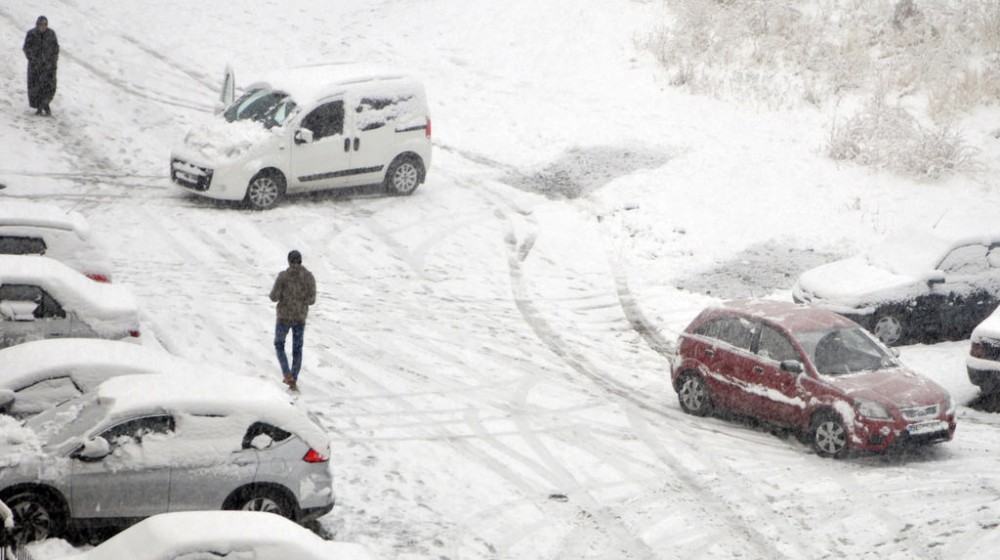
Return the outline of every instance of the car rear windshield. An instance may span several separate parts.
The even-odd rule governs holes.
[[[892,355],[861,328],[855,327],[844,327],[802,332],[797,334],[797,339],[818,372],[827,375],[840,375],[896,367],[896,361]]]
[[[0,235],[0,254],[10,254],[19,255],[36,254],[41,255],[45,253],[47,248],[44,240],[36,237]]]
[[[260,122],[267,128],[281,126],[287,118],[293,111],[295,104],[285,93],[260,88],[249,90],[226,109],[222,116],[229,122],[241,120],[251,120]]]

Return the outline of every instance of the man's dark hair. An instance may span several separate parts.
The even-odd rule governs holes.
[[[291,264],[301,264],[302,260],[301,253],[297,250],[293,250],[288,253],[288,262]]]

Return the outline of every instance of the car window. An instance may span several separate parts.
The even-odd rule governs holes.
[[[830,375],[836,375],[887,368],[896,365],[893,356],[861,329],[854,327],[802,333],[797,337],[811,355],[814,366],[819,373]]]
[[[790,340],[782,333],[776,329],[767,325],[762,325],[761,328],[757,352],[762,357],[781,362],[787,360],[797,360],[801,361],[801,357],[798,351]]]
[[[47,247],[45,242],[42,238],[20,236],[0,235],[0,254],[29,255],[34,254],[41,255],[45,254]]]
[[[312,131],[314,141],[323,138],[339,134],[343,134],[344,126],[344,104],[342,100],[339,100],[321,105],[309,113],[302,121],[302,127]]]
[[[943,259],[938,268],[945,273],[965,275],[985,272],[989,267],[989,262],[987,259],[988,248],[984,245],[980,244],[971,244],[958,247],[954,249]]]
[[[270,424],[262,422],[254,422],[247,430],[242,441],[242,449],[248,449],[256,447],[253,444],[254,439],[261,435],[265,435],[271,438],[272,441],[279,442],[289,438],[291,433]]]
[[[77,386],[69,376],[64,376],[53,378],[45,379],[24,387],[15,391],[15,399],[10,410],[11,414],[18,416],[35,414],[64,402],[83,393],[81,389]]]
[[[0,287],[0,305],[15,305],[19,303],[35,303],[32,314],[35,319],[51,318],[66,318],[65,312],[60,304],[40,287],[26,284],[5,284]],[[7,319],[12,320],[13,316]]]
[[[129,420],[116,425],[102,432],[100,436],[106,439],[113,446],[130,441],[140,443],[144,436],[155,433],[164,434],[173,432],[175,428],[175,421],[171,415],[152,415]]]
[[[401,116],[409,112],[413,112],[410,106],[415,104],[415,98],[411,95],[402,95],[393,97],[366,97],[362,98],[356,108],[358,128],[363,132],[380,128],[389,122],[395,121]]]
[[[280,125],[295,104],[288,105],[288,94],[262,89],[255,89],[247,92],[232,104],[223,114],[224,118],[229,122],[240,120],[251,120],[263,123],[269,128],[276,124]]]
[[[751,346],[754,332],[752,323],[745,319],[734,317],[724,317],[713,320],[696,330],[696,334],[719,340],[720,341],[742,349],[749,350]]]

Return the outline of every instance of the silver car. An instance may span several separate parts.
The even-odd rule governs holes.
[[[247,510],[272,512],[302,523],[328,513],[334,505],[327,435],[280,388],[259,379],[229,374],[196,375],[186,372],[118,376],[102,383],[96,393],[74,398],[28,420],[24,425],[39,441],[21,441],[7,450],[0,449],[0,499],[13,510],[16,523],[15,538],[23,542],[61,535],[68,525],[121,525],[162,512],[201,510]]]

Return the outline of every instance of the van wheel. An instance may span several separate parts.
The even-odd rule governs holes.
[[[423,175],[423,169],[421,164],[418,159],[411,157],[400,157],[395,160],[391,164],[386,175],[384,185],[387,192],[396,195],[403,196],[412,194],[419,184]]]
[[[250,180],[244,200],[249,207],[256,210],[262,210],[271,208],[285,195],[285,181],[282,175],[275,171],[261,171]]]

